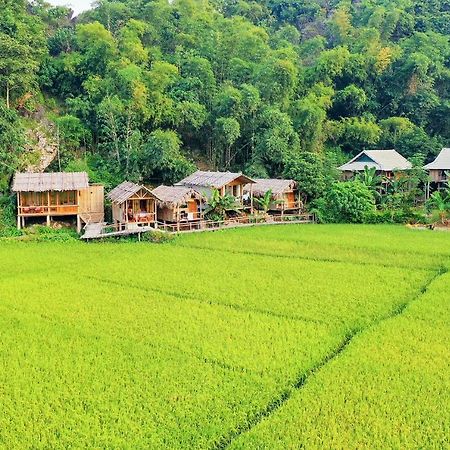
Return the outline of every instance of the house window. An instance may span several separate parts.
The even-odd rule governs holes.
[[[62,205],[76,205],[76,191],[63,191],[59,192],[59,204]]]

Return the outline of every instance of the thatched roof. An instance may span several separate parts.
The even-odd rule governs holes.
[[[347,163],[338,168],[342,171],[349,171],[353,172],[362,171],[367,167],[370,168],[374,167],[378,170],[383,171],[406,170],[412,168],[412,164],[395,150],[364,150]]]
[[[15,192],[35,192],[58,191],[68,191],[84,189],[89,187],[89,182],[87,172],[75,172],[39,173],[34,173],[29,172],[25,173],[15,173],[12,190]]]
[[[254,181],[250,178],[246,176],[241,173],[223,172],[197,171],[191,175],[185,178],[175,185],[181,185],[195,187],[199,187],[214,188],[218,189],[236,180],[240,180],[243,184],[246,183],[253,183]]]
[[[175,206],[179,205],[184,204],[189,200],[193,198],[199,200],[206,200],[205,197],[198,192],[191,188],[187,186],[170,186],[160,185],[151,192],[159,199],[159,204],[163,206]]]
[[[122,204],[123,203],[141,190],[147,191],[151,196],[156,197],[149,189],[142,185],[140,185],[130,182],[125,181],[110,191],[107,197],[114,203]]]
[[[297,184],[294,180],[286,179],[254,179],[255,182],[252,187],[253,195],[257,197],[260,196],[264,196],[266,192],[271,191],[273,196],[280,196],[287,192],[291,192],[296,188]],[[250,192],[250,184],[247,184],[244,188],[244,192]]]
[[[424,166],[425,169],[432,170],[450,170],[450,148],[443,148],[439,154],[434,161]]]

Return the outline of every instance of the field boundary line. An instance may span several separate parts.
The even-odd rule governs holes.
[[[237,304],[220,302],[216,300],[210,300],[194,297],[190,295],[151,287],[144,287],[133,285],[110,279],[86,275],[85,278],[96,281],[117,286],[136,289],[144,293],[153,292],[169,296],[180,301],[185,300],[192,301],[201,304],[207,304],[213,306],[219,306],[240,312],[257,314],[287,320],[313,323],[329,327],[334,324],[326,322],[319,319],[297,316],[292,316],[287,314],[279,313],[268,310],[253,308],[248,308]]]
[[[362,266],[360,265],[388,268],[396,268],[406,270],[414,270],[419,271],[434,272],[440,268],[438,266],[430,267],[413,267],[396,264],[384,264],[375,262],[355,261],[350,261],[328,258],[316,258],[308,256],[294,255],[288,255],[255,251],[232,250],[224,248],[212,247],[205,247],[198,245],[187,245],[179,244],[179,247],[216,252],[221,252],[235,254],[240,254],[248,256],[270,257],[277,258],[310,261],[314,262],[337,263]]]
[[[268,418],[273,414],[292,398],[293,394],[305,387],[311,378],[339,357],[348,347],[356,337],[375,328],[381,324],[402,315],[409,306],[419,300],[427,291],[434,282],[449,271],[447,267],[441,266],[427,282],[420,288],[418,293],[401,303],[389,313],[380,317],[362,328],[350,330],[338,346],[331,352],[326,355],[315,365],[300,374],[294,382],[283,389],[278,397],[273,399],[262,409],[258,411],[251,417],[234,427],[232,431],[218,439],[211,447],[212,450],[222,450],[226,449],[237,439],[241,436],[249,432],[264,420]]]

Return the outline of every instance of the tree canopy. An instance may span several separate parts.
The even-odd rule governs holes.
[[[0,152],[22,139],[12,123],[45,108],[61,131],[65,165],[84,157],[90,168],[112,182],[126,178],[151,182],[174,182],[197,164],[216,169],[247,170],[250,175],[267,176],[296,175],[307,183],[310,195],[322,190],[323,179],[327,179],[327,155],[340,151],[350,157],[365,148],[396,147],[406,158],[419,154],[429,161],[450,138],[450,8],[447,0],[363,0],[356,2],[339,0],[98,0],[95,8],[72,20],[68,8],[52,7],[42,0],[0,0],[0,122],[4,124]],[[308,177],[305,166],[322,171],[317,186]],[[9,167],[20,164],[20,154],[8,160]]]

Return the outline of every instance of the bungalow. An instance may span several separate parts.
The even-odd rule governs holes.
[[[104,189],[102,185],[95,184],[89,185],[87,172],[73,172],[65,173],[59,172],[57,173],[15,173],[12,190],[17,193],[17,207],[18,211],[17,222],[18,229],[25,226],[27,218],[34,219],[45,218],[47,226],[51,224],[51,219],[57,217],[76,218],[77,232],[81,231],[82,222],[86,224],[104,221]]]
[[[157,205],[157,216],[159,220],[176,223],[198,220],[203,218],[203,209],[206,199],[203,195],[191,188],[186,186],[167,186],[161,185],[151,192],[158,198]]]
[[[213,189],[217,189],[222,196],[226,194],[232,195],[236,200],[239,206],[243,209],[244,205],[243,199],[244,193],[244,186],[248,184],[253,185],[254,181],[241,173],[223,172],[197,171],[175,184],[178,186],[187,186],[202,194],[206,197],[210,197]],[[252,203],[252,196],[250,193],[251,201]]]
[[[351,179],[357,172],[363,172],[366,167],[371,168],[375,167],[377,174],[389,179],[391,179],[396,171],[404,171],[412,168],[412,164],[395,150],[364,150],[344,165],[340,166],[339,169],[342,173],[344,179]]]
[[[423,167],[428,171],[430,177],[430,181],[427,186],[427,198],[429,195],[430,189],[433,188],[439,190],[445,187],[450,181],[449,175],[450,171],[450,148],[443,148],[435,160],[428,164]]]
[[[251,188],[252,190],[254,198],[262,198],[269,191],[271,191],[272,203],[270,204],[269,211],[282,213],[291,211],[292,212],[297,212],[302,208],[302,203],[298,196],[297,184],[294,180],[284,179],[254,179],[254,185],[247,184],[244,188],[244,193],[250,193]]]
[[[112,209],[113,223],[119,230],[136,228],[144,226],[150,226],[157,223],[156,207],[156,203],[158,199],[149,189],[144,186],[125,181],[113,189],[107,196],[112,204]]]

